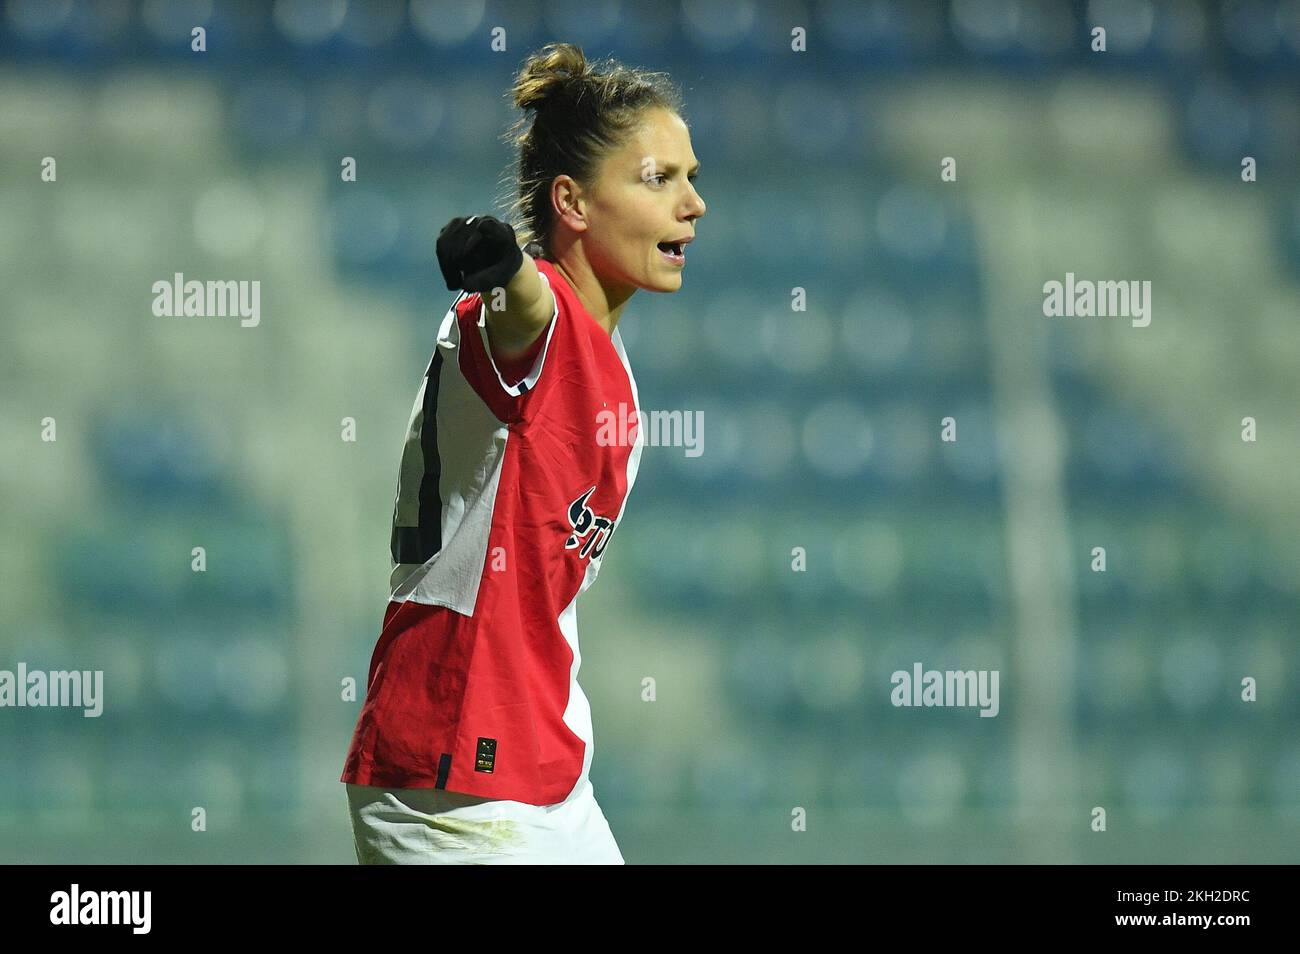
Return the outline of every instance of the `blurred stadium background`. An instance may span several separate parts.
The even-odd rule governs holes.
[[[389,521],[406,415],[450,296],[438,278],[433,239],[450,216],[502,209],[508,83],[527,53],[555,39],[671,74],[683,86],[707,204],[680,294],[636,296],[620,322],[645,409],[703,409],[704,456],[648,446],[617,542],[581,606],[582,674],[596,725],[594,788],[629,862],[1295,862],[1300,844],[1297,612],[1300,602],[1300,333],[1300,3],[675,3],[9,2],[0,11],[0,482],[0,669],[105,669],[106,712],[0,709],[0,860],[8,862],[354,862],[340,769],[360,703],[339,700],[344,677],[364,682],[387,594]],[[932,668],[1001,670],[1001,713],[891,707],[889,674],[919,661]],[[1153,320],[1043,318],[1042,283],[1065,276],[1152,281]],[[262,281],[262,321],[154,318],[151,284],[172,277]],[[807,27],[810,52],[789,52],[791,27]],[[1107,53],[1088,50],[1090,26],[1107,27]],[[958,182],[939,182],[941,157],[958,158]],[[340,182],[341,157],[357,158],[359,182]],[[508,52],[489,52],[491,27],[506,27]],[[1108,572],[1090,572],[1091,547],[1107,547]],[[958,443],[939,443],[944,416],[958,419]],[[1092,806],[1108,809],[1108,832],[1089,831]],[[1239,700],[1243,675],[1259,680],[1258,702]],[[190,52],[192,26],[207,28],[207,53]],[[789,311],[792,287],[807,288],[808,312]],[[40,182],[42,157],[57,158],[57,183]],[[1258,419],[1258,443],[1241,441],[1242,417]],[[190,571],[193,546],[206,547],[207,573]],[[192,807],[206,808],[208,831],[190,831]],[[1258,182],[1240,180],[1245,155],[1259,162]],[[57,443],[39,440],[44,417],[57,419]],[[807,548],[807,572],[790,571],[794,546]],[[793,808],[808,810],[808,831],[790,831]],[[640,701],[643,677],[657,680],[657,702]],[[356,443],[339,439],[343,417],[356,418]]]

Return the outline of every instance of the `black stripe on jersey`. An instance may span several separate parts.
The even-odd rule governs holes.
[[[442,349],[437,347],[428,369],[421,420],[420,443],[424,467],[419,492],[418,527],[397,527],[395,512],[391,540],[392,559],[398,564],[424,564],[442,549],[441,524],[442,504],[439,487],[441,467],[437,436],[437,409],[440,375],[443,364]]]
[[[435,784],[435,788],[445,790],[451,765],[452,756],[448,753],[441,753],[440,758],[437,776]]]

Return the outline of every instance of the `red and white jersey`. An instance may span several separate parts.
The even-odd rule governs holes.
[[[556,312],[531,351],[513,362],[496,360],[490,350],[481,295],[462,292],[447,313],[413,407],[400,469],[393,521],[391,594],[370,666],[366,693],[341,781],[392,788],[433,788],[542,806],[565,802],[587,778],[594,748],[589,703],[579,684],[577,599],[594,582],[636,476],[642,447],[635,382],[617,329],[611,338],[586,310],[554,264],[538,259],[537,268],[554,293]]]

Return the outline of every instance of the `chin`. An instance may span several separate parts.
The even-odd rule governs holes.
[[[651,286],[651,290],[663,292],[673,292],[681,289],[683,282],[682,276],[680,270],[674,275],[659,278],[655,285]]]

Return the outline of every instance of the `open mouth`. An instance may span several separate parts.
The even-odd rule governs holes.
[[[662,242],[657,245],[665,259],[675,264],[684,264],[684,244],[681,242]]]

